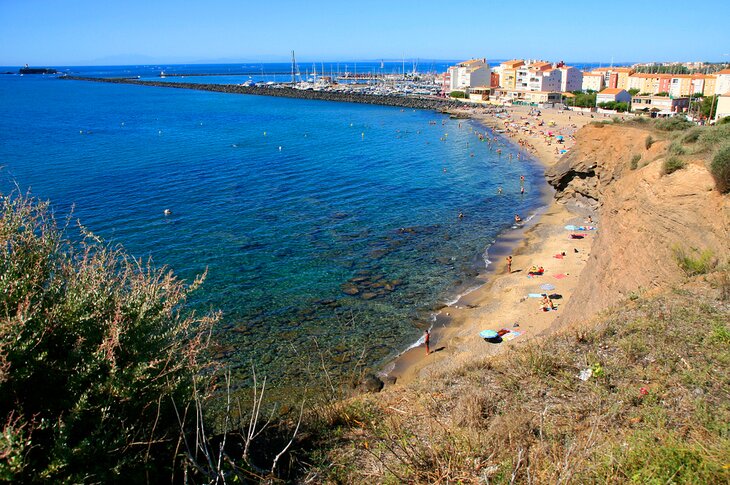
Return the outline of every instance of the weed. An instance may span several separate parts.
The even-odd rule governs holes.
[[[704,250],[696,257],[694,257],[682,248],[676,245],[673,249],[675,259],[678,265],[687,276],[693,276],[702,274],[706,274],[716,267],[717,263],[711,250]],[[693,249],[692,253],[697,253],[697,249]]]
[[[728,326],[721,323],[716,323],[712,330],[711,340],[715,343],[722,344],[730,344],[730,329]]]
[[[665,159],[663,166],[663,174],[667,175],[684,168],[686,165],[686,163],[680,159],[674,156]]]
[[[645,147],[647,150],[650,149],[654,142],[655,141],[651,135],[647,135],[646,139],[645,140]]]

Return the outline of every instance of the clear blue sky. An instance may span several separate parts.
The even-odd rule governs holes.
[[[301,61],[357,60],[386,58],[459,59],[484,56],[489,59],[532,58],[578,62],[704,60],[730,62],[730,0],[680,1],[567,1],[560,2],[523,0],[518,2],[484,0],[465,2],[390,0],[331,1],[243,0],[0,0],[0,65],[58,65],[199,62],[277,61],[286,60],[293,48]]]

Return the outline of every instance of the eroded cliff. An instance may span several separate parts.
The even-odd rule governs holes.
[[[546,173],[547,181],[557,189],[556,197],[560,202],[588,205],[597,211],[599,225],[588,266],[582,273],[578,288],[560,316],[556,328],[580,322],[617,303],[632,294],[676,283],[685,276],[676,261],[676,251],[681,250],[696,256],[708,249],[718,264],[726,263],[730,255],[730,196],[719,194],[706,165],[709,152],[682,156],[687,166],[670,174],[665,174],[663,166],[672,141],[677,144],[677,135],[659,132],[651,128],[621,124],[587,125],[578,134],[575,148]]]

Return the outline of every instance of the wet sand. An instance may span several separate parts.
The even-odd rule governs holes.
[[[550,327],[575,289],[580,274],[590,255],[590,250],[596,231],[569,231],[564,229],[565,224],[584,225],[587,215],[593,216],[593,224],[598,225],[595,214],[557,204],[552,197],[552,189],[548,188],[545,202],[546,208],[523,227],[504,233],[489,250],[490,266],[477,279],[484,284],[437,313],[430,340],[430,353],[421,345],[408,350],[398,357],[388,369],[388,375],[396,378],[397,384],[405,384],[418,377],[460,366],[474,358],[502,353],[513,345],[520,345],[538,337]],[[506,113],[485,113],[480,109],[466,109],[472,118],[495,129],[505,130],[502,136],[508,137],[522,153],[528,152],[546,167],[553,165],[560,157],[559,150],[573,148],[575,131],[592,120],[588,114],[581,116],[574,112],[544,109],[539,117],[530,116],[530,107],[507,108]],[[562,297],[554,299],[557,310],[546,312],[541,309],[541,300],[527,295],[540,293],[557,294]],[[492,343],[480,337],[478,332],[488,329],[497,331],[504,329],[511,330],[500,343]],[[543,266],[546,272],[541,276],[528,276],[529,267]],[[513,254],[512,273],[507,273],[505,256]],[[556,289],[546,291],[540,288],[544,284],[552,284]],[[584,239],[571,239],[571,233],[585,234]],[[564,144],[556,143],[556,135],[563,136]]]

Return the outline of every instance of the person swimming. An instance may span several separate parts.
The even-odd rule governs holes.
[[[515,214],[514,219],[515,223],[520,223],[522,221],[521,217],[517,214]]]

